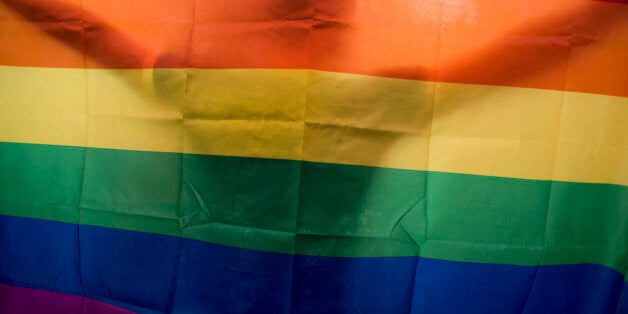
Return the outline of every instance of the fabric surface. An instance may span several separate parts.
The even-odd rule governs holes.
[[[628,5],[627,1],[365,0],[0,0],[0,313],[628,313]]]

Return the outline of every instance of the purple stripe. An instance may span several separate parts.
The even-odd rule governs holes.
[[[64,294],[49,291],[18,287],[0,284],[0,313],[21,313],[25,314],[34,313],[49,313],[78,314],[82,313],[105,314],[115,313],[124,314],[133,312],[99,301],[80,296]]]

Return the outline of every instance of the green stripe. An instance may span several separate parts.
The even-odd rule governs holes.
[[[625,273],[628,242],[628,190],[627,186],[532,180],[269,159],[144,152],[30,144],[0,143],[0,214],[46,219],[186,237],[233,246],[274,252],[334,256],[419,256],[461,261],[526,265],[584,263],[603,264]]]

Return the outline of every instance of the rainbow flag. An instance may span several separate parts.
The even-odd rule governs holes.
[[[551,1],[439,0],[0,0],[0,313],[628,313],[628,5],[625,1],[555,0]]]

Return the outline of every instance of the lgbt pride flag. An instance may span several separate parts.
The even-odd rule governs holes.
[[[506,1],[487,0],[0,0],[0,313],[618,313],[628,313],[627,261],[628,257],[628,5],[625,1],[557,0]]]

